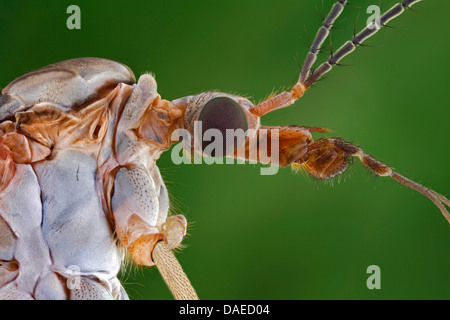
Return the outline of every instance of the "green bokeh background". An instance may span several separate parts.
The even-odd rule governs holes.
[[[171,194],[175,213],[183,213],[192,224],[184,244],[188,246],[177,255],[201,299],[450,299],[450,228],[438,209],[426,198],[388,179],[375,178],[357,161],[342,178],[330,182],[319,182],[285,168],[273,176],[261,176],[259,165],[174,165],[167,151],[158,162]],[[145,72],[155,73],[162,98],[172,99],[212,89],[241,94],[259,101],[274,90],[295,84],[299,69],[295,58],[301,61],[308,49],[301,39],[311,38],[320,24],[321,1],[282,0],[170,1],[15,1],[2,1],[0,16],[0,88],[27,71],[64,59],[85,56],[105,57],[125,63],[139,76]],[[450,1],[426,0],[414,6],[415,12],[407,12],[390,23],[397,28],[383,30],[368,41],[373,47],[361,47],[341,62],[352,66],[336,68],[292,107],[265,116],[261,121],[266,125],[297,124],[330,128],[333,134],[356,143],[403,174],[447,195],[450,191],[450,155],[449,62],[449,23]],[[156,268],[128,267],[121,277],[132,299],[172,299]],[[347,7],[331,35],[335,49],[352,36],[358,14],[358,31],[369,16],[365,11],[369,4],[378,4],[379,0],[365,1],[353,0],[352,4],[361,8]],[[81,30],[68,30],[66,7],[75,3],[81,7]],[[374,264],[381,268],[381,290],[370,290],[366,287],[367,267]],[[383,11],[398,1],[382,0]],[[323,0],[326,13],[334,1]],[[327,48],[318,60],[323,61],[327,58]]]

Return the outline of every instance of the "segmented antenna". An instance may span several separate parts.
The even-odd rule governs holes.
[[[313,58],[310,55],[313,49],[316,50],[314,44],[318,43],[322,44],[325,39],[324,31],[320,31],[325,25],[321,27],[306,58],[304,66],[308,70],[303,70],[299,78],[299,82],[304,84],[305,88],[309,87],[314,83],[322,76],[331,70],[333,66],[337,64],[346,56],[355,50],[357,46],[361,44],[376,33],[390,21],[398,16],[411,6],[422,0],[403,0],[402,2],[395,5],[381,16],[379,20],[379,25],[373,22],[367,26],[350,40],[340,47],[334,54],[330,55],[329,60],[323,63],[307,78],[305,78],[305,74],[309,73],[309,70],[314,62]],[[347,1],[340,1],[333,6],[327,19],[329,19],[333,22],[343,10],[343,5],[342,3]],[[340,8],[341,5],[342,7],[340,11],[336,8]]]
[[[331,10],[326,18],[323,22],[323,25],[319,29],[314,40],[306,57],[298,81],[303,84],[308,77],[309,77],[311,68],[316,60],[317,56],[322,45],[324,41],[327,37],[331,28],[336,20],[343,11],[347,0],[340,0],[334,4]]]

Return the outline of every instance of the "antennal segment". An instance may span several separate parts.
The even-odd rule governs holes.
[[[250,112],[257,116],[261,116],[271,111],[292,105],[296,100],[302,96],[308,88],[309,88],[336,65],[346,56],[355,50],[356,46],[360,45],[369,38],[379,31],[379,29],[411,7],[413,5],[422,0],[404,0],[392,7],[381,16],[378,21],[379,25],[374,22],[368,25],[350,40],[343,44],[336,52],[331,54],[326,62],[322,63],[314,72],[311,72],[321,46],[328,35],[333,24],[343,11],[344,7],[348,2],[345,0],[340,0],[335,3],[319,29],[306,57],[297,83],[293,86],[291,91],[285,91],[276,96],[262,102],[250,109]]]

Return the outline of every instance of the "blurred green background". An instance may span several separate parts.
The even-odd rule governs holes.
[[[201,299],[450,299],[450,228],[438,209],[425,197],[388,179],[376,178],[357,161],[340,179],[321,183],[284,167],[275,176],[260,176],[260,165],[173,165],[167,151],[158,162],[169,189],[175,213],[183,213],[192,224],[185,242],[187,247],[177,255]],[[173,1],[15,1],[2,1],[0,16],[0,87],[4,87],[17,76],[36,68],[65,59],[86,56],[106,57],[127,64],[138,76],[145,72],[155,73],[162,98],[172,99],[212,89],[250,96],[258,102],[273,90],[294,85],[300,71],[296,60],[302,61],[308,49],[301,39],[312,38],[321,23],[322,1],[283,0]],[[406,176],[447,195],[450,195],[450,151],[449,66],[448,62],[450,1],[428,1],[414,5],[415,12],[409,11],[390,23],[397,28],[383,29],[368,42],[372,47],[361,47],[341,62],[350,66],[336,68],[292,107],[269,114],[262,119],[264,125],[296,124],[331,128],[334,135],[356,143]],[[171,295],[157,270],[132,266],[126,269],[121,277],[132,299],[172,299]],[[333,45],[335,49],[352,36],[358,14],[357,30],[364,26],[368,17],[365,8],[380,1],[355,1],[351,3],[359,8],[347,7],[332,33]],[[68,30],[66,9],[71,3],[81,7],[81,30]],[[381,269],[381,290],[369,290],[366,286],[368,265],[378,265]],[[382,12],[391,7],[396,0],[382,0]],[[323,0],[323,8],[327,13],[334,1]],[[328,42],[318,61],[327,59]]]

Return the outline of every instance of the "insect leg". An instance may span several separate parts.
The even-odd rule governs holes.
[[[400,183],[414,190],[419,192],[428,198],[439,208],[446,219],[450,222],[450,215],[445,206],[450,207],[450,200],[440,194],[401,175],[388,166],[380,162],[369,155],[363,152],[363,150],[357,146],[339,139],[334,139],[322,138],[309,145],[308,150],[308,157],[306,161],[298,161],[294,162],[293,167],[302,167],[313,176],[319,179],[330,178],[343,172],[347,166],[349,156],[356,157],[361,161],[361,163],[377,175],[383,177],[388,176]]]

